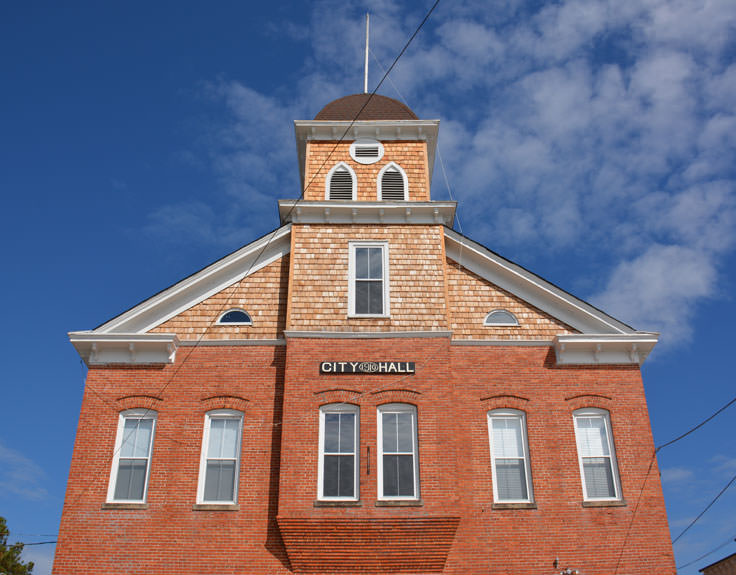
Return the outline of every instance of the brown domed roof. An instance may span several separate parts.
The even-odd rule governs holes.
[[[417,116],[404,104],[394,99],[377,94],[373,95],[367,105],[363,108],[370,95],[364,93],[346,96],[330,102],[316,115],[315,120],[336,121],[371,120],[418,120]],[[360,111],[360,117],[355,117]]]

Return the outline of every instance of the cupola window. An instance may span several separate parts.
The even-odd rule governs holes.
[[[485,319],[484,325],[494,327],[512,327],[519,326],[519,322],[514,314],[505,310],[499,309],[489,312]]]
[[[384,156],[384,148],[380,141],[369,139],[358,139],[351,144],[350,149],[350,155],[352,159],[361,164],[372,164],[379,161]]]
[[[328,175],[327,180],[326,199],[331,200],[355,200],[355,175],[351,168],[344,163],[340,163],[333,168]]]
[[[380,171],[378,177],[378,199],[382,201],[404,201],[408,199],[408,183],[406,175],[402,168],[395,163],[391,162]]]
[[[227,311],[221,315],[217,322],[218,324],[231,325],[252,325],[252,319],[248,313],[241,309],[232,309]]]

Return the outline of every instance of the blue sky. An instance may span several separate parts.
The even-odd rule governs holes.
[[[278,225],[275,199],[298,197],[298,173],[292,119],[311,119],[329,100],[362,90],[363,13],[372,12],[370,85],[374,86],[432,3],[375,2],[170,3],[25,2],[0,4],[0,147],[1,235],[5,265],[0,288],[5,302],[3,416],[0,420],[0,511],[20,541],[48,540],[58,528],[85,374],[65,332],[91,328]],[[729,0],[501,2],[443,1],[380,91],[405,101],[422,118],[441,118],[439,146],[447,177],[437,161],[432,190],[434,199],[448,199],[447,181],[458,200],[462,232],[642,330],[661,330],[662,340],[643,368],[655,442],[658,446],[686,430],[734,397],[732,326],[736,324],[736,4]],[[675,537],[736,473],[736,406],[659,456],[671,530]],[[736,490],[735,486],[674,546],[678,566],[736,537]],[[53,545],[26,548],[26,557],[37,561],[37,574],[49,573]],[[736,549],[732,543],[679,573],[687,575]]]

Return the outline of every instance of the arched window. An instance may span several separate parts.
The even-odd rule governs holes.
[[[359,408],[355,405],[340,403],[325,405],[320,408],[320,427],[319,444],[318,495],[320,499],[333,499],[358,500],[359,456],[358,442],[359,434]]]
[[[352,168],[343,162],[340,162],[329,171],[326,180],[326,187],[325,198],[328,200],[355,200],[356,184],[356,177]]]
[[[419,469],[417,439],[417,411],[415,406],[408,404],[395,403],[378,406],[377,438],[378,456],[378,500],[403,499],[419,499]]]
[[[107,499],[108,502],[143,503],[146,499],[152,450],[157,413],[149,409],[131,409],[120,412],[118,420],[118,426]]]
[[[494,502],[529,502],[533,500],[529,468],[529,459],[525,412],[513,409],[497,409],[488,412],[488,420],[492,467]]]
[[[226,311],[222,314],[216,324],[227,325],[252,325],[252,320],[249,314],[243,310],[238,308],[237,308]]]
[[[573,415],[578,455],[585,501],[596,500],[614,500],[621,499],[621,490],[611,429],[609,412],[605,410],[596,408],[585,408],[574,411]]]
[[[209,503],[232,504],[237,503],[238,473],[241,447],[242,425],[243,413],[238,411],[227,409],[209,411],[205,416],[205,423],[201,455],[197,499],[197,503]]]
[[[490,311],[483,322],[485,326],[499,327],[512,326],[519,326],[519,322],[514,314],[508,311],[501,309]]]
[[[403,201],[408,200],[408,180],[405,172],[398,164],[391,162],[382,168],[378,175],[378,197],[379,201]]]

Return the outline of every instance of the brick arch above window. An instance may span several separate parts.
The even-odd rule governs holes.
[[[516,409],[521,411],[525,411],[528,409],[529,399],[525,397],[512,394],[497,394],[480,398],[481,406],[486,412],[495,409],[504,409],[502,408]]]
[[[412,404],[417,401],[422,394],[421,392],[407,388],[393,388],[389,389],[383,389],[370,392],[370,395],[382,404],[387,403],[405,403]]]
[[[321,390],[314,392],[314,393],[320,405],[331,403],[358,403],[363,398],[364,393],[359,390],[346,388],[330,388],[328,389]]]
[[[161,397],[143,394],[135,394],[120,397],[115,400],[116,405],[119,411],[122,411],[130,409],[146,409],[157,410],[163,401]]]
[[[572,411],[584,408],[604,408],[609,410],[613,403],[613,401],[611,397],[599,394],[578,394],[572,396],[566,397],[565,400],[568,404],[568,408]]]
[[[226,409],[244,412],[249,402],[249,400],[240,396],[232,395],[218,395],[201,398],[202,410],[207,412],[219,409]]]

